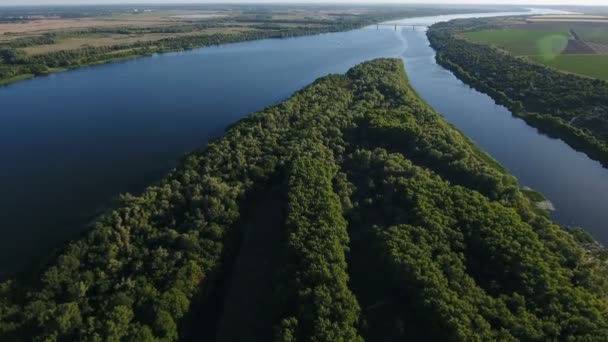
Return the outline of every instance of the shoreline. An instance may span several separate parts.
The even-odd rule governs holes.
[[[529,125],[537,129],[542,133],[550,137],[560,139],[575,150],[583,153],[591,159],[600,163],[604,168],[608,168],[608,151],[595,137],[591,136],[579,128],[569,125],[565,120],[555,117],[546,117],[539,114],[526,111],[521,103],[513,101],[503,93],[493,88],[488,86],[456,64],[447,59],[438,48],[431,39],[431,46],[437,53],[435,58],[437,63],[454,74],[466,84],[479,91],[491,97],[497,104],[505,106],[511,113],[515,117],[522,119]]]
[[[7,86],[22,81],[81,68],[130,60],[151,56],[156,54],[195,50],[200,48],[267,39],[280,39],[313,36],[330,33],[347,32],[390,21],[409,19],[422,18],[429,16],[469,14],[471,11],[446,11],[446,13],[423,15],[418,14],[413,16],[408,15],[409,11],[382,17],[363,17],[359,23],[333,23],[323,27],[296,27],[279,30],[269,29],[264,31],[239,33],[235,35],[229,35],[222,33],[217,33],[209,35],[203,34],[184,37],[170,37],[163,39],[169,44],[177,43],[194,38],[222,41],[218,43],[198,42],[188,41],[188,47],[158,47],[154,45],[125,45],[124,49],[127,54],[129,49],[132,53],[117,57],[111,57],[72,66],[58,67],[47,67],[48,71],[37,74],[33,73],[23,73],[0,80],[0,87]],[[475,13],[490,13],[499,12],[499,10],[489,10],[485,11],[481,8],[477,8]],[[61,50],[58,52],[72,52],[77,50]],[[164,42],[160,40],[153,43]],[[119,52],[124,50],[115,50]]]
[[[221,42],[209,44],[205,42],[184,48],[154,48],[146,47],[142,48],[134,47],[131,48],[132,54],[104,59],[67,67],[55,68],[48,67],[48,71],[40,74],[28,73],[20,74],[4,79],[0,79],[0,87],[7,86],[22,81],[81,68],[131,60],[150,56],[157,54],[185,51],[190,51],[201,48],[268,39],[283,39],[318,35],[332,33],[344,32],[361,29],[365,27],[389,20],[399,20],[413,18],[400,15],[395,17],[383,18],[377,21],[366,21],[350,26],[341,26],[338,24],[331,26],[311,28],[308,30],[301,28],[288,29],[284,31],[274,31],[270,30],[257,32],[253,35],[239,33],[238,35],[228,36],[222,33],[218,33],[211,35],[197,35],[186,38],[199,38],[204,39],[219,38],[225,40]],[[171,37],[166,39],[172,41],[180,39]],[[141,49],[141,53],[138,53],[137,49]],[[125,50],[130,48],[125,46]]]

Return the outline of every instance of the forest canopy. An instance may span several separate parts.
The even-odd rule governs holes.
[[[308,341],[452,340],[457,341],[514,340],[599,340],[608,334],[607,272],[602,257],[581,247],[579,236],[550,221],[522,192],[516,179],[422,101],[409,85],[401,60],[380,59],[358,65],[343,75],[332,75],[319,79],[284,102],[254,114],[229,127],[223,137],[184,157],[180,164],[157,185],[151,186],[140,196],[124,195],[119,205],[98,219],[92,231],[72,242],[29,281],[9,280],[0,285],[0,341],[175,341],[203,337],[209,340],[228,340],[226,329],[249,340]],[[259,287],[268,290],[245,295],[258,298],[262,305],[238,304],[239,293]],[[255,248],[271,251],[263,255],[247,252]],[[238,265],[245,259],[251,267],[245,270]]]

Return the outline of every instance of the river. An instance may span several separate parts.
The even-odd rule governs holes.
[[[80,69],[21,82],[0,89],[0,188],[2,192],[0,199],[0,274],[17,271],[83,231],[86,223],[119,193],[140,191],[166,173],[179,157],[221,134],[226,126],[254,111],[283,100],[301,87],[328,73],[343,73],[357,63],[379,57],[403,57],[412,85],[426,101],[511,171],[522,183],[546,194],[556,207],[553,217],[561,223],[582,225],[601,242],[608,243],[608,215],[602,211],[608,201],[608,171],[584,155],[573,150],[561,141],[540,134],[486,96],[463,84],[449,72],[436,64],[423,27],[394,29],[390,26],[373,27],[353,31],[277,40],[263,40],[196,49],[192,51],[162,54],[130,61]],[[426,24],[455,18],[514,14],[518,13],[450,15],[402,20],[404,24]]]

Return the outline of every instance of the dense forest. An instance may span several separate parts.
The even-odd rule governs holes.
[[[499,48],[466,40],[459,33],[479,30],[500,28],[490,19],[465,19],[436,24],[430,27],[428,34],[431,44],[437,51],[436,60],[441,64],[452,71],[465,82],[490,95],[498,102],[508,107],[513,113],[549,135],[561,138],[573,147],[584,152],[604,165],[608,165],[608,82],[601,80],[566,73],[535,63],[528,59],[514,56]]]
[[[604,255],[582,247],[590,238],[552,223],[519,188],[518,181],[422,101],[409,86],[401,60],[381,59],[357,65],[345,75],[332,75],[319,79],[284,102],[252,115],[231,126],[222,137],[183,158],[179,165],[157,185],[148,187],[140,196],[124,195],[119,205],[99,218],[90,232],[69,244],[46,264],[41,272],[24,279],[6,281],[0,285],[0,341],[170,341],[196,339],[219,340],[333,341],[442,340],[466,341],[499,340],[601,340],[608,335],[608,278]]]

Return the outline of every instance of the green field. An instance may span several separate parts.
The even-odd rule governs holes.
[[[536,62],[564,71],[601,79],[608,80],[608,54],[591,54],[584,52],[580,54],[562,54],[568,45],[569,38],[568,25],[541,30],[537,29],[521,30],[512,29],[494,30],[484,30],[461,33],[464,37],[472,41],[497,46],[517,56],[525,56]],[[608,42],[608,30],[595,27],[585,27],[585,29],[577,28],[576,32],[583,39],[590,42]]]
[[[584,40],[596,43],[607,44],[608,42],[608,26],[603,28],[591,28],[577,29],[576,31]]]
[[[593,55],[589,54],[590,55],[561,55],[551,59],[547,59],[542,56],[528,56],[536,61],[551,67],[561,70],[574,73],[601,79],[608,80],[608,55],[604,54],[597,54]]]
[[[34,77],[34,75],[32,74],[22,74],[16,76],[4,79],[0,79],[0,86],[5,85],[16,82],[21,80],[25,80]]]
[[[533,30],[483,30],[463,33],[464,37],[473,41],[483,43],[496,45],[516,55],[559,55],[567,46],[569,35],[566,31],[553,30],[549,31]]]

